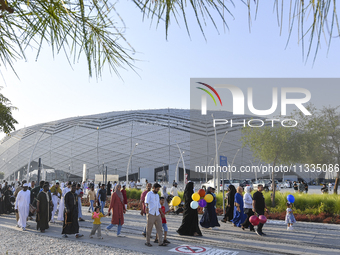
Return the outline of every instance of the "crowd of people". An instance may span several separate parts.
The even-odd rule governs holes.
[[[79,231],[79,221],[84,221],[82,213],[82,198],[87,198],[90,203],[88,210],[92,214],[93,226],[89,237],[92,238],[97,233],[97,238],[103,238],[101,232],[101,218],[111,216],[111,224],[105,228],[105,232],[108,236],[113,227],[117,226],[116,237],[125,237],[121,232],[124,221],[124,215],[127,210],[127,205],[126,184],[121,185],[117,182],[97,185],[93,183],[79,183],[73,182],[59,183],[57,180],[54,185],[44,181],[40,181],[38,186],[33,180],[30,184],[24,180],[20,183],[8,185],[7,181],[0,185],[0,214],[9,214],[14,212],[16,216],[17,227],[25,231],[28,226],[28,219],[33,220],[33,215],[37,224],[37,229],[43,233],[49,228],[49,224],[55,222],[55,215],[58,221],[63,221],[61,233],[64,238],[74,234],[77,239],[83,236]],[[150,241],[152,228],[155,225],[157,232],[156,238],[154,242],[161,246],[166,246],[170,243],[167,239],[167,227],[165,215],[170,209],[168,204],[172,197],[178,195],[176,183],[171,190],[171,194],[167,194],[166,187],[162,187],[162,196],[157,195],[161,187],[158,183],[152,184],[146,182],[146,189],[142,194],[143,200],[141,200],[142,215],[146,215],[146,226],[144,232],[146,239],[146,245],[151,246]],[[128,184],[129,189],[141,189],[142,186],[139,180],[135,183],[132,179]],[[107,213],[104,209],[109,197],[111,197]]]
[[[305,181],[295,181],[294,180],[293,185],[294,192],[299,193],[306,193],[307,195],[308,191],[308,183]]]
[[[322,194],[327,194],[332,191],[332,183],[328,183],[328,185],[324,184],[323,185],[321,189]]]
[[[261,236],[267,235],[263,231],[263,225],[264,224],[260,223],[255,230],[254,226],[249,221],[250,217],[255,214],[260,215],[264,215],[265,211],[269,211],[266,206],[264,197],[262,193],[264,189],[263,185],[259,184],[257,190],[252,197],[251,192],[252,191],[250,186],[246,186],[244,190],[240,185],[236,190],[234,185],[229,185],[226,200],[227,201],[226,206],[225,215],[221,222],[231,222],[234,227],[238,227],[244,230],[248,229],[252,232],[257,232],[255,233]],[[245,195],[242,194],[245,190]]]
[[[24,179],[16,188],[6,182],[0,187],[0,213],[8,213],[15,212],[18,227],[25,231],[28,226],[27,221],[35,215],[38,230],[44,233],[49,227],[49,223],[54,221],[54,215],[58,216],[56,220],[64,222],[61,231],[62,236],[66,238],[71,234],[78,238],[84,236],[79,231],[79,221],[84,221],[82,213],[82,198],[87,197],[90,203],[88,212],[92,213],[93,227],[90,235],[91,239],[97,233],[97,238],[103,238],[101,232],[101,218],[111,216],[111,224],[104,229],[107,235],[115,225],[117,237],[125,237],[121,232],[124,222],[124,215],[127,209],[126,183],[122,185],[116,182],[96,185],[92,183],[78,183],[72,182],[62,183],[56,182],[53,186],[48,182],[42,181],[36,186],[35,182],[27,183]],[[214,188],[209,188],[206,193],[212,195],[213,201],[204,207],[203,215],[199,221],[198,211],[190,206],[194,192],[194,182],[188,182],[184,191],[184,199],[183,204],[175,207],[171,205],[171,199],[178,194],[177,183],[174,181],[169,195],[166,187],[156,183],[146,183],[146,188],[141,194],[140,201],[141,215],[146,217],[146,224],[142,233],[146,239],[145,245],[151,247],[151,233],[154,225],[157,232],[154,242],[161,246],[166,246],[170,243],[167,237],[168,226],[167,228],[166,214],[170,212],[177,214],[183,212],[182,224],[177,231],[178,235],[193,236],[203,236],[200,227],[215,229],[220,226],[216,212],[216,197]],[[238,227],[244,230],[248,229],[262,236],[266,235],[263,231],[263,223],[259,224],[256,229],[249,220],[254,214],[263,215],[267,209],[264,197],[262,193],[264,189],[263,185],[258,185],[258,190],[251,196],[251,186],[245,187],[245,195],[241,185],[237,189],[232,185],[228,187],[226,210],[222,223],[230,222],[234,227]],[[295,221],[290,204],[287,204],[287,213],[286,222],[289,231]],[[139,188],[138,183],[131,182],[127,185],[131,188]],[[104,209],[109,197],[111,197],[107,213]],[[158,191],[162,191],[159,197]]]

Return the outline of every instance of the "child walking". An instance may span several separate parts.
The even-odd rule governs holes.
[[[163,219],[162,217],[162,225],[164,232],[164,239],[163,243],[170,244],[170,243],[167,239],[167,234],[168,230],[167,223],[165,216],[164,217]],[[160,201],[161,209],[164,215],[166,214],[165,210],[166,210],[164,205],[165,203],[165,199],[164,197],[160,197]],[[154,242],[157,243],[158,243],[158,236],[156,233],[156,238]]]
[[[93,238],[94,235],[97,231],[97,237],[101,239],[103,239],[103,237],[101,235],[101,218],[106,216],[101,213],[103,212],[100,212],[100,208],[101,207],[97,206],[92,214],[92,219],[94,219],[93,226],[92,230],[90,234],[90,238]]]
[[[290,202],[287,202],[287,206],[286,213],[285,222],[287,225],[287,230],[294,230],[293,227],[293,223],[296,223],[295,216],[294,218],[292,207],[291,209],[292,205]]]

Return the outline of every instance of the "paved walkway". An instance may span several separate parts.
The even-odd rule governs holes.
[[[80,232],[85,236],[77,240],[73,235],[68,238],[69,241],[77,241],[89,243],[127,250],[149,254],[193,254],[208,255],[217,254],[221,255],[228,254],[295,254],[340,254],[340,245],[339,241],[340,225],[332,225],[312,223],[296,223],[294,232],[287,232],[283,221],[270,221],[264,227],[264,232],[268,235],[265,237],[259,237],[255,233],[247,231],[243,231],[239,228],[235,228],[230,224],[221,223],[221,228],[215,231],[202,229],[203,237],[186,237],[180,236],[175,232],[181,223],[182,216],[171,215],[167,215],[168,226],[169,228],[168,239],[172,243],[167,247],[159,247],[155,245],[152,247],[145,247],[145,239],[141,234],[143,227],[144,229],[146,219],[140,215],[138,211],[128,211],[125,217],[125,222],[122,232],[127,238],[117,238],[115,231],[111,231],[109,237],[106,237],[103,230],[104,239],[100,240],[96,238],[90,239],[89,234],[92,227],[92,222],[91,217],[86,208],[82,208],[85,222],[80,222]],[[37,226],[35,222],[29,221],[30,226],[27,232],[33,232],[40,235],[49,236],[53,238],[61,238],[61,222],[51,224],[49,229],[43,234],[35,230]],[[9,228],[22,231],[15,227],[15,215],[0,216],[0,228]],[[102,218],[102,229],[108,225],[111,220],[108,218]]]

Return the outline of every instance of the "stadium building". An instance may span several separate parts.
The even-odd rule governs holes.
[[[44,180],[73,180],[82,181],[84,176],[88,180],[95,180],[95,175],[103,174],[106,170],[108,175],[119,175],[119,180],[125,180],[128,169],[129,180],[146,178],[150,181],[182,181],[187,173],[187,180],[205,181],[213,176],[209,173],[197,172],[197,166],[214,166],[217,144],[219,156],[226,156],[228,160],[228,166],[232,165],[239,170],[240,166],[249,166],[259,164],[254,159],[250,150],[242,147],[240,140],[241,136],[241,126],[235,127],[229,127],[225,125],[217,125],[215,130],[212,124],[211,112],[202,118],[199,111],[178,109],[158,109],[152,110],[118,111],[80,117],[76,117],[45,123],[23,128],[12,133],[1,140],[0,151],[0,172],[5,173],[5,179],[10,181],[26,179],[37,180],[38,167]],[[236,171],[231,174],[226,172],[224,178],[247,179],[264,176],[260,173],[247,173]],[[215,118],[232,118],[237,121],[230,112],[213,112]]]

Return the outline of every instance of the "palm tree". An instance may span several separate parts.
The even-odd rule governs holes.
[[[0,0],[0,65],[11,67],[15,73],[14,62],[19,59],[26,59],[25,52],[28,47],[36,50],[36,58],[38,58],[43,44],[48,44],[54,55],[64,51],[70,64],[76,62],[84,53],[88,66],[89,76],[101,76],[104,66],[108,66],[110,70],[119,75],[119,69],[128,67],[134,69],[134,59],[131,55],[135,50],[126,40],[124,36],[124,28],[118,28],[116,24],[121,18],[116,10],[115,4],[107,0]],[[308,58],[312,50],[315,49],[314,61],[320,46],[321,40],[325,40],[329,48],[332,37],[338,37],[340,33],[336,8],[336,1],[329,0],[309,1],[300,0],[282,1],[274,0],[274,7],[276,11],[278,23],[282,31],[284,17],[288,18],[288,27],[289,31],[288,43],[294,27],[297,26],[302,49],[302,55]],[[205,36],[203,27],[207,24],[208,19],[218,31],[218,21],[222,21],[223,27],[228,28],[225,16],[233,17],[230,7],[236,7],[232,0],[131,0],[140,9],[144,18],[155,19],[157,24],[164,21],[167,38],[170,21],[174,20],[178,22],[182,19],[190,37],[186,13],[193,11],[198,25]],[[248,8],[249,26],[251,23],[251,13],[257,14],[257,10],[261,7],[258,0],[242,0],[236,3],[243,5]],[[304,41],[309,36],[309,42],[306,46],[306,55]],[[283,11],[288,8],[288,12]]]

